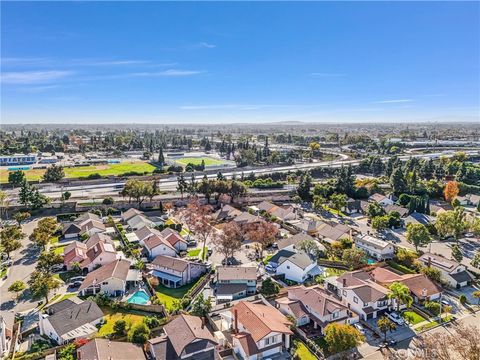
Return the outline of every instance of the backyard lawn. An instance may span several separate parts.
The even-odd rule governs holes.
[[[317,358],[316,356],[311,353],[311,352],[301,341],[295,340],[294,343],[295,350],[294,357],[295,359],[310,360],[316,360]]]
[[[56,246],[58,247],[53,247],[54,253],[57,254],[62,255],[64,252],[64,250],[66,246]]]
[[[64,272],[58,273],[53,275],[53,277],[64,282],[64,283],[68,283],[71,277],[79,276],[82,275],[74,271],[66,271]]]
[[[197,248],[189,250],[187,253],[187,257],[198,257],[202,256],[203,259],[205,255],[208,251],[208,247],[206,246],[204,247],[204,251],[201,255],[201,248]]]
[[[109,164],[93,165],[78,167],[65,167],[64,169],[66,178],[86,177],[92,174],[97,173],[103,176],[108,176],[112,175],[116,176],[132,171],[142,173],[146,172],[151,174],[156,167],[146,162],[136,161],[134,162],[123,162],[116,164]],[[40,181],[46,170],[44,169],[33,169],[31,170],[25,170],[24,172],[28,181]],[[4,171],[0,177],[0,182],[4,183],[8,182],[8,172]]]
[[[173,304],[175,300],[180,300],[197,282],[193,282],[190,284],[186,285],[179,288],[169,288],[162,285],[161,284],[155,287],[157,297],[164,305],[167,310],[173,310]]]
[[[117,320],[122,320],[126,321],[127,329],[136,324],[143,322],[144,316],[142,315],[131,312],[119,312],[110,308],[101,307],[105,315],[104,318],[104,324],[100,328],[98,332],[98,337],[104,337],[113,333],[114,332],[113,327]]]
[[[413,311],[406,311],[402,313],[402,317],[404,317],[404,319],[412,325],[415,325],[423,321],[428,320],[417,313]]]
[[[204,163],[205,161],[205,166],[214,165],[220,165],[224,163],[224,161],[222,160],[212,158],[208,157],[185,157],[183,158],[175,159],[176,162],[180,164],[185,166],[189,164],[190,163],[194,165],[201,165],[203,159]]]

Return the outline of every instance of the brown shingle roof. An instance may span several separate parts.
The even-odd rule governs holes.
[[[207,327],[203,325],[202,319],[199,317],[182,314],[166,325],[165,325],[163,329],[167,335],[177,355],[181,356],[186,346],[195,341],[201,339],[210,341],[216,344],[215,340]]]
[[[222,266],[217,268],[217,280],[257,280],[256,268],[254,267],[230,266]]]
[[[288,319],[276,309],[274,307],[261,304],[255,304],[245,301],[241,301],[234,305],[232,309],[233,316],[237,316],[239,321],[248,331],[251,335],[254,341],[256,342],[273,332],[292,334],[292,332],[289,327],[290,323]]]
[[[104,265],[97,269],[91,272],[87,275],[79,289],[80,291],[96,283],[98,284],[112,277],[120,279],[126,281],[130,266],[130,262],[126,260],[117,260],[109,264]]]
[[[188,266],[189,262],[183,259],[170,257],[171,256],[158,255],[150,264],[162,267],[163,267],[174,270],[179,272],[183,272]]]
[[[112,341],[100,338],[95,338],[79,348],[76,352],[81,356],[77,357],[82,360],[141,360],[146,358],[141,346],[126,342]]]
[[[318,286],[308,287],[302,286],[296,287],[289,289],[288,294],[289,299],[298,300],[308,309],[312,309],[322,317],[329,314],[333,313],[337,311],[347,310],[347,307],[343,305],[340,301],[331,296],[324,290]]]

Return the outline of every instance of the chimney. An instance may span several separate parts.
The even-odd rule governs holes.
[[[238,310],[236,309],[234,309],[234,333],[237,334],[238,332]]]
[[[343,280],[343,287],[346,287],[347,286],[347,282],[345,277]]]
[[[431,267],[431,258],[429,255],[428,260],[427,267]]]

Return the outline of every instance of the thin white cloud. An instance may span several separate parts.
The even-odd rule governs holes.
[[[169,69],[168,70],[155,72],[142,72],[132,73],[125,75],[128,77],[184,77],[196,75],[204,73],[204,71],[194,70]]]
[[[2,83],[7,84],[36,84],[47,83],[61,79],[69,76],[73,74],[73,71],[57,70],[53,70],[51,71],[36,71],[14,72],[6,72],[2,73],[0,78]]]
[[[59,85],[41,85],[37,86],[22,86],[17,88],[18,90],[19,91],[27,93],[38,93],[45,92],[50,90],[59,88],[61,86]]]
[[[348,75],[344,73],[330,73],[318,72],[314,72],[309,74],[311,75],[309,76],[316,77],[325,77],[323,78],[330,77],[344,77]]]
[[[218,47],[214,44],[211,44],[206,42],[200,42],[199,45],[199,47],[208,48],[215,48]]]
[[[372,103],[381,104],[398,103],[403,103],[412,102],[415,100],[411,99],[390,99],[388,100],[375,101]]]

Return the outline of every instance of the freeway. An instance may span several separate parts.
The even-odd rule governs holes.
[[[62,193],[68,190],[71,194],[71,199],[81,199],[102,198],[108,196],[117,196],[125,182],[113,182],[101,184],[74,186],[65,186],[58,184],[45,184],[39,191],[53,199],[59,199]],[[243,168],[236,171],[229,171],[222,174],[227,178],[232,178],[232,176],[237,176],[241,172],[248,173],[253,172],[257,175],[263,175],[278,172],[294,172],[298,170],[306,170],[321,167],[325,167],[336,168],[347,165],[358,165],[361,160],[348,160],[343,158],[340,160],[307,163],[284,166],[274,166],[255,168]],[[158,179],[161,191],[175,191],[177,187],[177,175],[169,175]],[[410,158],[417,158],[426,159],[431,158],[436,159],[441,156],[450,157],[455,154],[440,152],[432,152],[434,153],[423,154],[405,155],[399,156],[399,160],[407,160]],[[15,189],[6,190],[9,195],[11,200],[15,203],[18,199],[19,188]],[[476,155],[480,154],[480,150],[473,150],[464,152],[468,155]],[[216,178],[217,174],[207,174],[207,178]],[[384,156],[381,161],[386,162],[390,156]],[[204,173],[197,173],[198,180]]]

